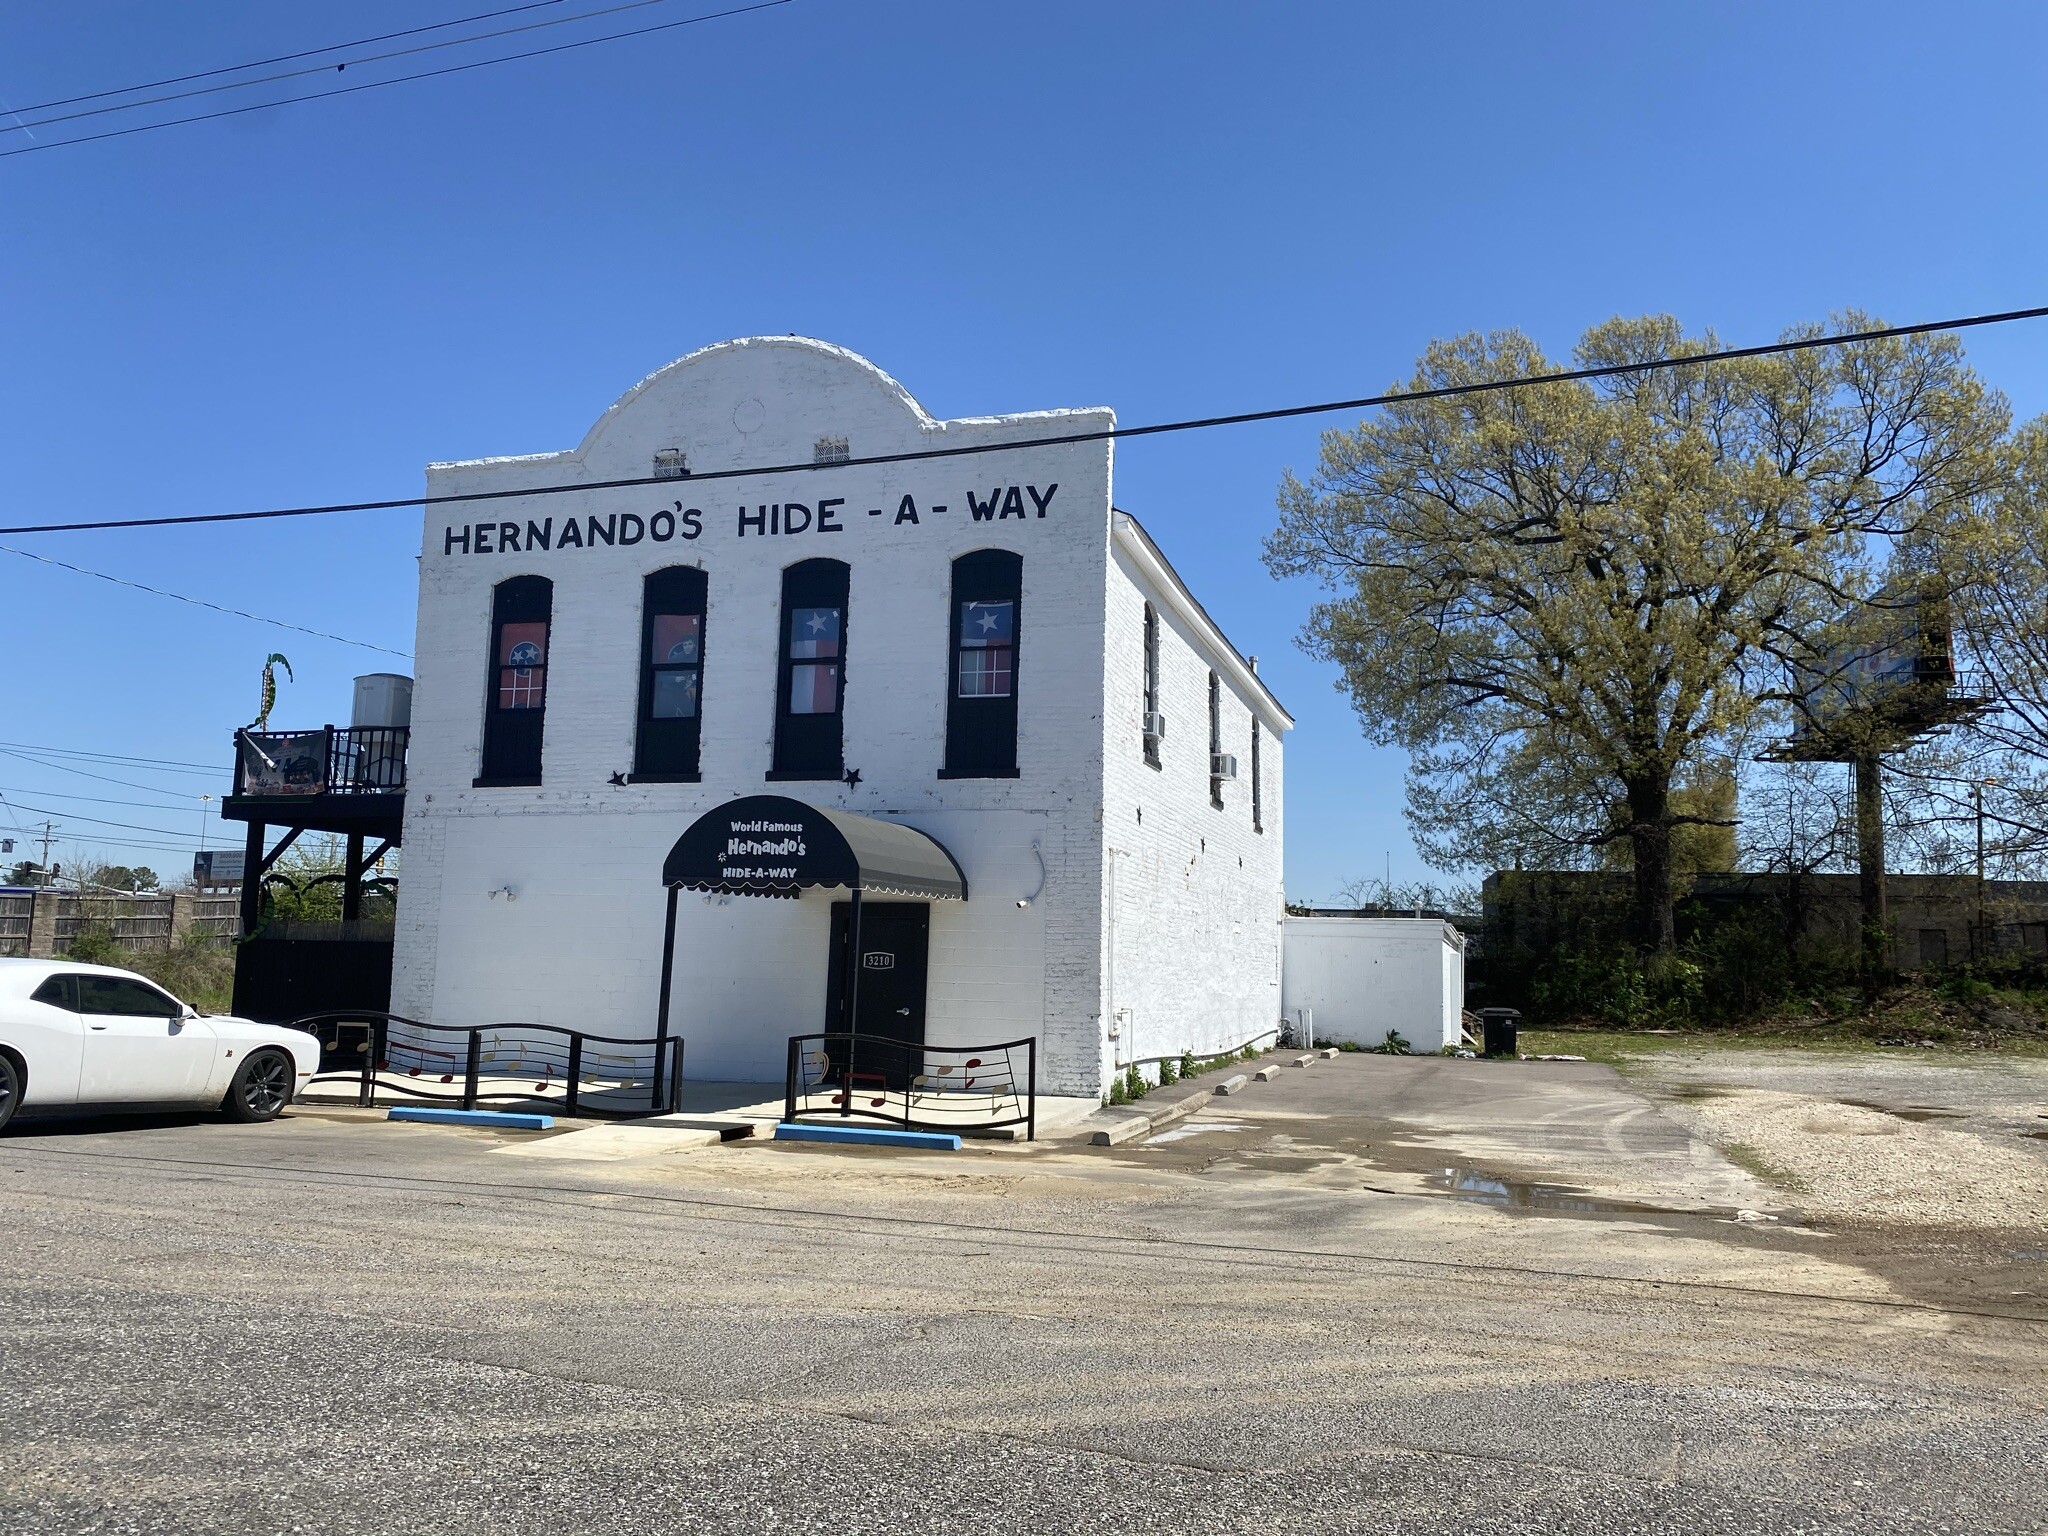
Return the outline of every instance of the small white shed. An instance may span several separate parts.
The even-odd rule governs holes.
[[[1283,920],[1283,1007],[1288,1020],[1299,1022],[1301,1009],[1312,1009],[1316,1044],[1350,1042],[1369,1047],[1383,1042],[1389,1030],[1397,1031],[1416,1053],[1433,1053],[1460,1041],[1465,990],[1464,937],[1454,925],[1438,918],[1290,916]]]

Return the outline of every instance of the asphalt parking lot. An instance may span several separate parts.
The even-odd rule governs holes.
[[[1076,1141],[931,1154],[744,1144],[587,1161],[559,1155],[574,1139],[385,1123],[354,1111],[301,1108],[274,1126],[232,1127],[194,1116],[23,1122],[0,1145],[7,1237],[0,1254],[0,1529],[11,1531],[1006,1532],[2042,1531],[2048,1422],[2039,1400],[2048,1306],[2033,1289],[1971,1285],[1977,1250],[1804,1221],[1735,1219],[1756,1187],[1608,1069],[1344,1059],[1236,1095],[1151,1142],[1096,1150]],[[1502,1194],[1443,1182],[1437,1165],[1496,1175]],[[1515,1188],[1577,1191],[1585,1200],[1516,1203]]]

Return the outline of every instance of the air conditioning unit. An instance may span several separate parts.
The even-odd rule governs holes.
[[[653,456],[653,475],[660,479],[673,479],[688,478],[689,472],[686,454],[679,448],[658,449]]]
[[[1238,775],[1237,759],[1233,754],[1212,753],[1211,762],[1211,777],[1222,780],[1235,780]]]
[[[1146,712],[1143,717],[1143,734],[1154,742],[1163,740],[1166,733],[1166,717],[1160,712]]]

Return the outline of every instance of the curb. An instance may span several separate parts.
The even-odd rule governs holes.
[[[543,1114],[427,1107],[421,1106],[397,1106],[389,1109],[385,1119],[391,1121],[436,1124],[474,1125],[488,1127],[538,1130],[552,1128],[553,1116]]]
[[[1208,1087],[1198,1089],[1155,1111],[1138,1113],[1113,1125],[1094,1130],[1089,1136],[1089,1144],[1096,1146],[1120,1145],[1166,1128],[1194,1114],[1216,1096],[1234,1094],[1248,1085],[1251,1079],[1240,1072]],[[1256,1075],[1260,1082],[1273,1081],[1278,1077],[1279,1064],[1275,1063],[1259,1068]]]
[[[877,1127],[841,1127],[799,1122],[779,1122],[771,1139],[779,1141],[799,1141],[957,1151],[962,1150],[961,1137],[951,1133],[926,1132]]]

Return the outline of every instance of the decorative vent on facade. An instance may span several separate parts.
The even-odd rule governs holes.
[[[814,462],[820,464],[844,463],[850,458],[849,440],[845,437],[822,437],[814,444]]]
[[[685,452],[679,448],[657,450],[653,457],[653,475],[662,479],[675,479],[686,478],[690,473]]]

